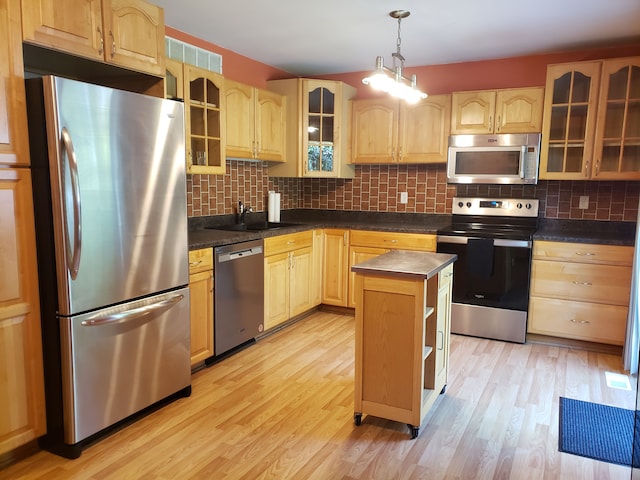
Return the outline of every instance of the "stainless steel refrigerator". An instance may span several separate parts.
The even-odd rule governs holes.
[[[83,447],[132,415],[175,397],[190,394],[190,342],[184,117],[182,103],[50,76],[27,80],[28,118],[33,177],[41,303],[47,416],[47,434],[40,442],[43,447],[71,459],[79,456]]]

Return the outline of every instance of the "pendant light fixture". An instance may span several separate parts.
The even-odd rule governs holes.
[[[382,91],[411,103],[416,103],[422,99],[426,98],[427,94],[419,90],[416,85],[416,76],[412,75],[410,78],[403,75],[403,71],[405,59],[401,53],[401,20],[409,16],[411,12],[404,10],[394,10],[389,13],[389,16],[397,20],[398,24],[397,47],[396,52],[392,53],[393,68],[386,67],[382,56],[376,57],[376,69],[372,74],[361,81],[365,84],[369,85],[373,88]]]

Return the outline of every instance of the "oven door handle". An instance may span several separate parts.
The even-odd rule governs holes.
[[[527,240],[494,239],[494,247],[532,248],[532,242]],[[443,235],[437,235],[437,243],[462,244],[467,244],[469,239],[480,238],[478,237],[452,236]]]

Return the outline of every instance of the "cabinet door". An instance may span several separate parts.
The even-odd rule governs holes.
[[[185,114],[187,133],[187,172],[195,174],[224,174],[226,169],[225,150],[225,136],[226,128],[224,112],[226,103],[224,92],[224,78],[216,73],[185,64]]]
[[[255,136],[257,156],[260,160],[277,161],[284,161],[285,138],[286,122],[285,98],[279,94],[265,90],[258,89],[256,92],[255,115],[255,120],[256,132]],[[231,107],[227,106],[228,112]]]
[[[192,366],[214,355],[213,304],[213,272],[210,270],[202,272],[191,274],[189,278],[190,298],[191,355],[191,364]]]
[[[31,0],[22,2],[23,41],[32,43],[97,60],[104,60],[104,51],[108,40],[102,25],[102,17],[101,0]]]
[[[316,306],[322,304],[322,273],[324,253],[323,243],[324,237],[324,233],[322,229],[315,229],[314,232],[312,248],[313,248],[313,259],[312,270],[310,275],[312,284],[311,283],[312,299],[312,306]]]
[[[167,58],[165,62],[165,98],[180,100],[184,100],[184,76],[183,63],[178,61]]]
[[[45,433],[45,417],[43,367],[41,344],[39,301],[37,277],[35,237],[30,173],[28,169],[12,169],[0,168],[0,278],[0,379],[0,403],[3,407],[0,416],[0,454],[5,453],[35,439]],[[0,7],[0,19],[4,12]]]
[[[290,303],[289,319],[308,310],[313,307],[311,286],[312,284],[311,276],[313,261],[313,255],[312,248],[299,249],[291,252]]]
[[[499,90],[496,95],[495,129],[495,133],[533,133],[541,131],[544,94],[544,88],[527,88],[521,89]]]
[[[436,318],[435,367],[435,387],[440,388],[446,384],[447,378],[449,353],[450,333],[450,323],[452,295],[453,264],[439,272],[438,285],[438,294]]]
[[[603,62],[602,78],[600,90],[594,154],[595,164],[591,177],[604,180],[608,179],[617,180],[640,180],[640,57],[607,60]]]
[[[349,246],[349,268],[348,275],[349,279],[348,294],[348,307],[356,308],[356,295],[355,282],[356,274],[350,270],[352,266],[360,263],[372,258],[374,258],[389,251],[388,249],[356,246]]]
[[[105,61],[153,75],[163,76],[165,67],[164,14],[163,9],[143,0],[102,0],[103,21],[105,41]]]
[[[265,293],[265,317],[264,322],[266,330],[270,329],[289,319],[290,285],[290,257],[289,252],[265,257],[264,279]]]
[[[226,114],[226,156],[230,157],[251,159],[256,157],[255,128],[255,107],[254,88],[250,86],[234,81],[225,80]]]
[[[493,133],[494,117],[496,96],[495,91],[477,91],[473,92],[457,92],[452,95],[452,105],[451,134],[486,134]]]
[[[541,157],[539,179],[588,179],[591,174],[596,113],[596,106],[601,66],[601,62],[585,62],[583,63],[550,65],[547,69],[542,135]]]
[[[4,32],[4,37],[0,45],[0,53],[3,60],[0,63],[0,164],[9,165],[29,165],[29,161],[23,66],[22,46],[20,26],[20,2],[16,0],[8,0],[0,4],[0,32]]]
[[[395,161],[397,153],[398,116],[399,101],[391,99],[368,99],[352,101],[352,163],[391,163]]]
[[[347,306],[348,284],[348,269],[349,231],[340,229],[325,229],[324,240],[323,287],[323,304],[339,306]]]
[[[398,162],[403,163],[445,163],[447,159],[451,119],[451,95],[431,96],[415,105],[401,104],[398,139],[399,149]]]

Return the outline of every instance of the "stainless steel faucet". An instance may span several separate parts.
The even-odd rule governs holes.
[[[253,212],[253,208],[249,206],[245,206],[242,201],[238,201],[238,208],[239,224],[244,224],[246,214]]]

